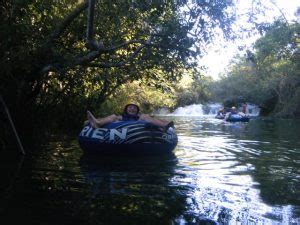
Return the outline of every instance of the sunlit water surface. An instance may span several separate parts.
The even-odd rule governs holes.
[[[292,120],[273,120],[253,119],[248,123],[229,123],[209,117],[172,117],[176,125],[179,141],[173,155],[159,156],[107,156],[91,157],[83,154],[75,138],[55,140],[24,158],[16,157],[1,158],[2,165],[1,174],[3,178],[1,186],[2,195],[0,208],[3,218],[8,217],[12,225],[18,220],[31,224],[200,224],[300,224],[300,121]]]

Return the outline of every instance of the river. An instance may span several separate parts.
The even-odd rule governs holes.
[[[253,118],[247,123],[231,123],[209,117],[166,117],[175,121],[175,125],[179,140],[174,154],[159,156],[106,156],[92,157],[83,154],[75,137],[56,138],[25,157],[7,154],[1,156],[1,217],[8,220],[10,224],[17,224],[19,220],[27,224],[139,224],[300,224],[300,120],[277,120]]]

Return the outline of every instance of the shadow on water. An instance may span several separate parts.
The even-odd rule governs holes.
[[[183,177],[183,174],[178,173],[176,169],[178,161],[175,155],[171,154],[140,156],[105,156],[100,158],[89,155],[83,155],[80,160],[80,164],[81,170],[86,182],[90,186],[89,202],[89,206],[85,208],[96,213],[89,222],[95,224],[100,220],[106,223],[119,224],[180,224],[184,223],[195,224],[215,224],[213,221],[190,214],[187,210],[188,202],[188,197],[192,192],[190,185],[184,185],[175,181],[177,177]]]
[[[156,223],[167,224],[171,222],[173,218],[181,214],[184,209],[185,203],[185,192],[184,187],[181,191],[176,187],[169,186],[170,180],[175,173],[174,168],[177,162],[176,158],[172,153],[171,155],[155,156],[149,156],[145,157],[141,156],[123,156],[119,157],[106,155],[101,157],[96,157],[88,155],[83,155],[80,160],[80,167],[86,183],[89,185],[90,191],[88,198],[88,203],[84,209],[94,213],[94,215],[89,222],[94,224],[98,221],[102,221],[106,223],[121,224],[127,224],[130,220],[130,223],[139,224],[143,223],[150,224]]]
[[[20,219],[27,224],[115,224],[180,224],[184,221],[191,224],[214,224],[214,222],[187,213],[187,197],[193,193],[191,187],[174,181],[177,177],[184,178],[184,174],[178,173],[177,168],[178,158],[173,154],[138,156],[107,156],[84,155],[78,147],[77,141],[54,141],[46,146],[41,146],[40,151],[36,154],[27,155],[19,170],[17,166],[19,161],[16,157],[10,160],[6,158],[7,164],[14,161],[15,165],[11,167],[11,178],[4,181],[2,176],[3,185],[1,191],[6,190],[1,197],[0,213],[3,220],[8,221],[12,224],[19,224]],[[3,166],[2,170],[3,174],[9,167]]]
[[[171,118],[175,120],[179,141],[174,154],[138,156],[84,155],[75,139],[59,139],[40,147],[25,157],[22,162],[18,156],[1,156],[1,203],[0,208],[1,218],[10,220],[10,224],[19,224],[19,219],[28,224],[91,224],[95,225],[100,224],[296,224],[300,222],[299,179],[300,158],[299,154],[300,144],[299,134],[300,125],[295,121],[267,121],[254,119],[248,123],[229,123],[211,118]]]

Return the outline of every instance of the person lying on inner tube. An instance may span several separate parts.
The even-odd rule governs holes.
[[[159,127],[163,128],[164,131],[167,131],[169,127],[174,127],[174,122],[172,121],[168,121],[162,120],[155,118],[152,117],[147,114],[141,114],[139,113],[140,111],[139,107],[135,104],[130,103],[132,104],[127,104],[124,108],[123,114],[121,115],[117,115],[113,114],[109,116],[102,118],[95,118],[93,114],[89,111],[87,111],[87,115],[88,121],[85,121],[90,123],[92,127],[97,128],[109,123],[117,121],[126,121],[131,120],[135,121],[138,120],[142,120],[153,124]]]
[[[225,116],[225,110],[226,109],[222,108],[218,110],[217,115],[218,116]]]
[[[225,118],[228,118],[232,115],[237,114],[241,116],[245,116],[246,115],[242,112],[238,112],[236,107],[234,106],[232,107],[230,112],[226,114]]]

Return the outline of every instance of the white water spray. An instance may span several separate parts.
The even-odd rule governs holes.
[[[175,116],[196,117],[214,117],[217,113],[219,109],[223,108],[222,104],[218,103],[215,103],[211,104],[205,104],[207,105],[199,104],[194,104],[183,107],[180,107],[175,110],[171,113],[166,109],[161,109],[154,113],[155,115],[162,116]],[[258,106],[249,103],[247,106],[246,114],[247,114],[252,117],[258,116],[260,111]],[[238,110],[241,111],[241,109]]]

